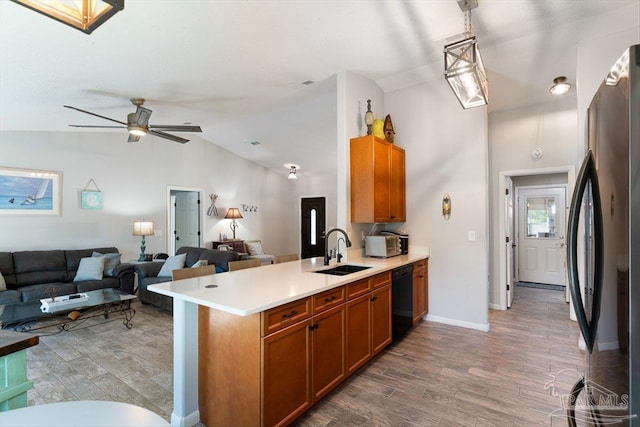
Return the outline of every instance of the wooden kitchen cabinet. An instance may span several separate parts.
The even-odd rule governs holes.
[[[308,409],[312,405],[311,384],[311,343],[312,323],[311,319],[307,319],[263,338],[263,426],[287,425]]]
[[[346,308],[344,302],[338,306],[314,316],[311,333],[312,395],[314,403],[323,397],[345,379],[346,375]]]
[[[428,259],[425,259],[414,263],[413,282],[413,325],[417,324],[428,312]]]
[[[392,341],[392,336],[391,277],[389,272],[385,272],[367,279],[370,291],[363,295],[359,292],[354,294],[359,296],[347,301],[347,373],[351,374],[365,364]],[[362,290],[362,280],[350,285],[355,289]]]
[[[383,222],[404,222],[406,218],[406,190],[405,167],[405,153],[404,149],[372,135],[351,139],[350,154],[351,210],[351,221],[360,223]]]

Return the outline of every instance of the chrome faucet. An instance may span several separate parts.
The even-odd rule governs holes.
[[[343,230],[339,228],[333,228],[323,233],[323,237],[325,240],[324,261],[324,265],[329,265],[329,262],[331,258],[328,251],[328,239],[331,233],[338,231],[344,235],[345,241],[347,247],[351,247],[351,242],[348,237],[346,232]]]

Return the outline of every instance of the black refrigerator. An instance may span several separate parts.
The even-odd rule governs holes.
[[[621,425],[640,426],[640,298],[640,45],[633,45],[625,51],[601,84],[588,109],[587,131],[588,149],[577,180],[571,204],[568,225],[567,253],[569,282],[573,305],[584,342],[586,358],[584,376],[574,385],[567,411],[569,425]]]

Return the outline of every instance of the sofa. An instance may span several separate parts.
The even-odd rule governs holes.
[[[163,275],[159,276],[164,263],[156,261],[136,264],[135,269],[138,279],[138,297],[143,304],[151,304],[167,311],[172,312],[173,308],[173,300],[171,297],[159,294],[148,290],[148,286],[153,284],[171,281],[172,279],[170,271],[163,271]],[[176,268],[191,267],[200,261],[202,264],[205,260],[207,265],[215,265],[217,273],[228,271],[228,262],[239,260],[239,253],[232,251],[226,251],[194,247],[181,247],[176,251],[176,255],[186,254],[183,266],[182,264]],[[169,257],[165,262],[171,262],[174,257]]]
[[[129,263],[121,263],[117,247],[103,247],[89,249],[67,250],[49,250],[6,252],[0,252],[0,304],[6,304],[43,299],[56,295],[64,295],[106,288],[113,288],[130,294],[134,293],[135,274],[134,265]],[[85,258],[102,258],[103,272],[97,273],[98,264],[95,260],[81,261]],[[86,265],[95,265],[94,272],[90,277],[85,275]],[[83,267],[79,269],[82,262]]]

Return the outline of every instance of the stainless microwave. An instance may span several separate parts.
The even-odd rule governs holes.
[[[400,236],[385,235],[383,236],[365,236],[365,256],[385,258],[399,255],[402,253],[401,249]]]

